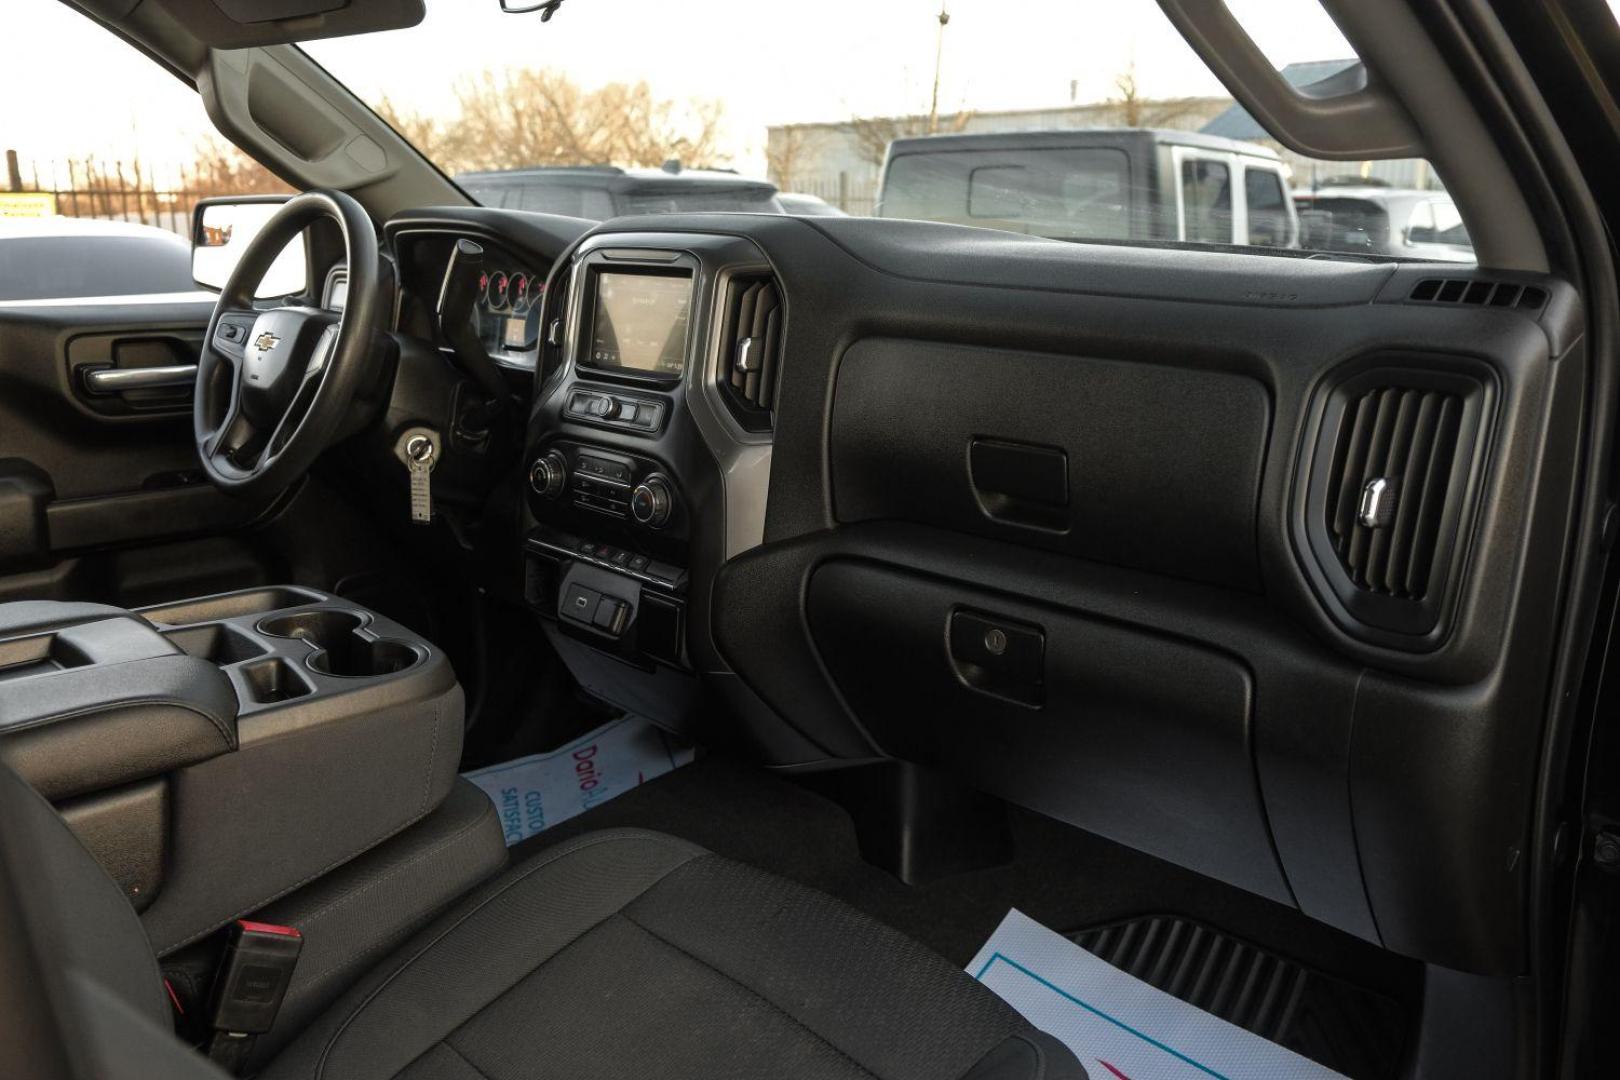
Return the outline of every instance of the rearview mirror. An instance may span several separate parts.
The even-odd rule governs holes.
[[[561,6],[563,0],[500,0],[501,11],[510,14],[522,14],[540,11],[541,17],[541,22],[548,22]]]
[[[221,290],[252,241],[287,200],[287,196],[253,196],[201,200],[194,209],[192,225],[192,275],[197,284],[216,291]],[[287,244],[271,265],[254,294],[258,300],[306,292],[309,282],[308,263],[304,236],[300,234]]]

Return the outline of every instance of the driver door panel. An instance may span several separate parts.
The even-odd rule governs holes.
[[[191,424],[191,378],[213,302],[187,296],[168,302],[130,304],[100,300],[0,304],[0,600],[40,597],[146,602],[265,580],[269,569],[247,544],[220,539],[259,518],[266,504],[229,497],[202,481]]]

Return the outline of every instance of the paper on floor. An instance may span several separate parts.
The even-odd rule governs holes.
[[[1339,1074],[1163,992],[1123,972],[1013,909],[970,963],[967,971],[1005,1000],[1036,1027],[1061,1040],[1077,1054],[1093,1080],[1313,1080],[1343,1079]]]
[[[487,793],[498,810],[508,846],[588,810],[644,782],[692,761],[694,750],[675,741],[647,720],[626,715],[555,751],[527,757],[463,774]]]

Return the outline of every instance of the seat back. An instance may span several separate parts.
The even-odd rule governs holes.
[[[218,1078],[224,1075],[174,1037],[161,973],[139,918],[118,887],[50,805],[4,764],[0,764],[0,982],[9,989],[6,1009],[0,1009],[0,1075],[45,1080],[131,1080],[138,1077]]]

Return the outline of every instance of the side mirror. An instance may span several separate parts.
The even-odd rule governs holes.
[[[215,291],[221,291],[251,242],[287,200],[288,196],[262,196],[213,198],[201,200],[194,209],[192,223],[192,272],[197,284]],[[306,292],[310,284],[305,238],[301,235],[288,243],[274,261],[258,287],[255,298],[262,299]]]

